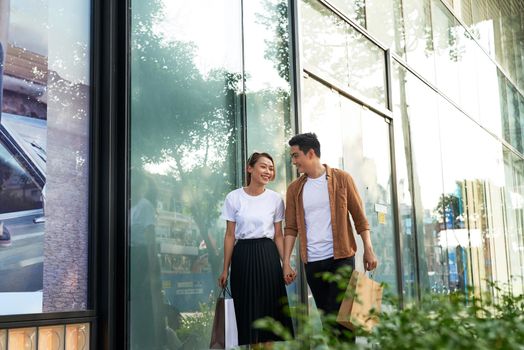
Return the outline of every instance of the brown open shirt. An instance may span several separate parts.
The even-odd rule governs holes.
[[[369,229],[369,224],[366,218],[362,201],[352,177],[346,172],[335,168],[331,168],[324,164],[328,184],[328,188],[331,216],[331,220],[333,236],[334,259],[346,258],[355,255],[357,247],[350,222],[348,212],[350,213],[358,234]],[[285,230],[285,235],[295,236],[299,235],[300,241],[300,254],[303,262],[307,264],[307,240],[304,209],[302,195],[307,176],[304,174],[288,186],[286,195]]]

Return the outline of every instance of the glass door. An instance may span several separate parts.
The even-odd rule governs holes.
[[[374,279],[388,284],[390,292],[397,293],[397,285],[394,222],[392,195],[392,175],[391,171],[389,122],[387,118],[372,111],[313,78],[309,76],[304,82],[302,109],[302,132],[316,132],[321,144],[322,162],[349,172],[355,181],[364,204],[368,220],[371,226],[371,235],[373,244],[379,263],[373,274]],[[357,237],[356,269],[363,272],[363,250],[361,238]]]

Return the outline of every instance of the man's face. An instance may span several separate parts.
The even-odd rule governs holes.
[[[290,153],[292,164],[296,166],[299,173],[306,173],[310,166],[311,162],[311,156],[308,154],[314,151],[310,150],[306,155],[298,146],[291,146]]]

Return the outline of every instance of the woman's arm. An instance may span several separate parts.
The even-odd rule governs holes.
[[[226,231],[224,239],[224,258],[223,271],[218,280],[219,286],[223,288],[227,285],[227,281],[229,272],[229,268],[231,261],[232,254],[235,242],[235,231],[236,223],[231,221],[227,221]]]
[[[284,244],[282,228],[282,222],[281,222],[274,223],[275,234],[274,237],[274,241],[277,247],[277,248],[281,261],[283,261],[284,255]]]

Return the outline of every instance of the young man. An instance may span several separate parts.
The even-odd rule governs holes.
[[[364,247],[364,266],[366,270],[374,270],[378,263],[372,247],[369,228],[362,202],[352,177],[345,171],[324,165],[320,161],[320,144],[314,132],[294,136],[289,142],[292,161],[302,175],[288,186],[286,197],[285,231],[283,272],[286,283],[291,283],[295,278],[296,274],[290,266],[290,258],[297,236],[300,235],[300,255],[305,267],[307,281],[318,308],[327,313],[337,313],[341,302],[336,300],[340,291],[335,283],[325,282],[319,274],[326,272],[335,273],[337,269],[345,265],[355,266],[354,257],[357,248],[348,215],[348,210],[351,215],[357,232],[361,236]]]

